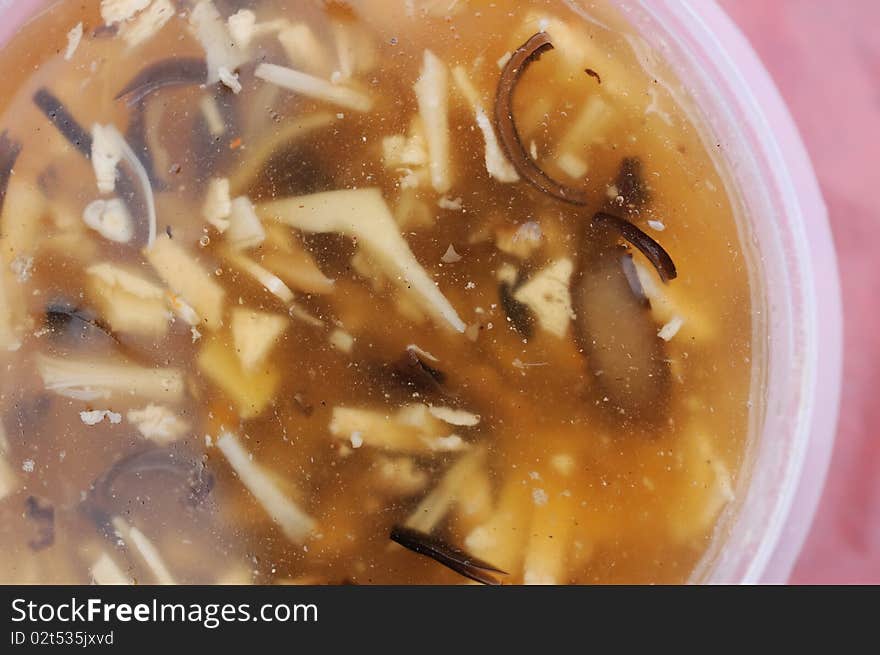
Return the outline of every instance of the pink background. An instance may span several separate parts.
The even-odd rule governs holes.
[[[845,361],[838,433],[827,485],[812,529],[791,579],[796,583],[880,583],[880,445],[875,432],[880,424],[880,249],[875,243],[880,229],[880,38],[875,31],[880,23],[880,2],[875,0],[719,0],[721,4],[748,37],[774,79],[794,117],[813,162],[828,209],[839,260],[844,308]]]

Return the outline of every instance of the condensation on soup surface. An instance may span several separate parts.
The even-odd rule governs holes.
[[[709,149],[670,92],[680,85],[608,7],[551,1],[94,0],[56,3],[22,29],[2,51],[0,115],[0,361],[0,581],[7,583],[504,583],[682,582],[691,575],[733,495],[747,431],[751,327],[748,277],[731,207]]]

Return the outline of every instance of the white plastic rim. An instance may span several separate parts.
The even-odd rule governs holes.
[[[836,261],[824,203],[808,157],[794,123],[773,82],[745,38],[713,0],[615,0],[643,40],[672,65],[683,85],[711,139],[724,144],[722,168],[728,171],[728,188],[740,203],[740,232],[753,258],[753,301],[762,313],[753,345],[766,364],[756,368],[752,436],[735,503],[728,511],[707,554],[692,576],[694,582],[723,583],[781,583],[787,581],[811,524],[830,461],[839,402],[842,361],[842,316]],[[0,46],[30,17],[49,4],[48,0],[0,0]],[[572,6],[587,2],[567,0]]]

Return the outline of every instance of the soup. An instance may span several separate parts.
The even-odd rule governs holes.
[[[748,274],[729,198],[708,144],[670,91],[679,84],[610,7],[551,1],[220,1],[57,2],[23,28],[2,52],[0,342],[5,369],[0,398],[0,550],[4,583],[597,583],[686,581],[707,549],[725,506],[732,500],[748,428],[751,324]]]

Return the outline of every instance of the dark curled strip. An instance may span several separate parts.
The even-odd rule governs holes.
[[[142,70],[116,95],[115,100],[124,99],[129,107],[136,105],[152,93],[165,87],[204,84],[207,77],[207,65],[205,60],[201,58],[169,58],[155,62]]]
[[[593,222],[598,224],[605,225],[617,232],[627,242],[638,249],[652,264],[663,281],[667,282],[676,278],[677,274],[675,265],[671,257],[659,243],[635,225],[626,220],[608,213],[599,212],[594,215]]]
[[[588,201],[587,195],[584,191],[569,187],[553,179],[540,168],[531,157],[522,142],[513,117],[513,95],[519,80],[531,62],[536,60],[545,52],[554,48],[547,34],[542,31],[534,35],[514,52],[502,71],[499,81],[494,108],[496,126],[501,144],[514,167],[523,178],[543,192],[559,200],[576,205],[585,205]]]
[[[207,64],[204,58],[177,58],[173,57],[158,61],[149,65],[136,74],[122,90],[115,96],[115,100],[124,100],[127,106],[131,108],[132,112],[126,137],[145,169],[151,182],[156,190],[163,190],[167,188],[167,182],[155,171],[155,164],[147,143],[146,109],[149,96],[157,91],[168,87],[197,85],[205,83],[207,75]]]
[[[182,500],[184,504],[193,507],[199,505],[207,498],[214,486],[214,478],[201,461],[188,461],[172,451],[164,448],[156,448],[126,456],[118,460],[100,476],[94,482],[84,502],[84,509],[94,522],[108,534],[112,535],[112,518],[114,514],[112,507],[116,502],[115,484],[123,478],[133,477],[138,478],[156,473],[163,473],[179,478],[184,484],[186,493]]]
[[[34,103],[67,140],[72,145],[87,158],[91,158],[92,139],[90,134],[72,116],[61,101],[46,88],[41,88],[33,96]]]
[[[487,585],[501,585],[500,581],[492,572],[506,574],[506,572],[455,547],[434,536],[403,526],[393,526],[390,535],[391,540],[416,553],[430,558],[458,573],[468,578]]]
[[[0,135],[0,213],[2,210],[11,174],[22,148],[21,143],[9,137],[8,131],[4,130]]]

